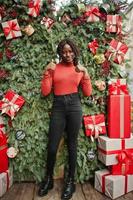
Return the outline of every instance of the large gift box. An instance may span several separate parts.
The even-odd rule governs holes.
[[[23,105],[25,101],[23,97],[17,94],[12,90],[8,90],[5,95],[3,99],[1,100],[0,101],[0,110],[2,110],[2,114],[5,113],[11,117],[12,120],[16,114],[20,109]]]
[[[87,22],[96,22],[100,20],[100,16],[101,16],[99,9],[97,6],[86,6],[86,12],[84,13],[84,17],[87,18]]]
[[[129,94],[128,91],[126,81],[126,79],[110,79],[108,83],[108,87],[109,95],[117,95],[115,94],[120,95],[121,94],[122,95]]]
[[[111,138],[129,138],[131,135],[131,108],[130,103],[131,105],[130,95],[110,95],[108,98],[108,118],[107,116],[108,124],[108,136]]]
[[[1,132],[5,133],[5,126],[4,121],[2,116],[0,116],[0,132],[3,131]]]
[[[118,164],[120,161],[119,162],[119,157],[124,155],[126,157],[130,159],[131,159],[131,155],[133,154],[133,135],[131,138],[123,139],[113,139],[106,136],[99,136],[98,141],[98,159],[107,166]]]
[[[103,114],[99,114],[95,115],[89,115],[83,116],[84,123],[85,127],[85,132],[86,136],[91,136],[92,139],[93,135],[96,139],[99,135],[100,134],[106,134],[105,118]]]
[[[10,39],[16,38],[22,36],[22,34],[18,23],[17,19],[15,19],[13,20],[7,21],[2,23],[2,27],[7,40]]]
[[[121,33],[122,27],[122,17],[119,15],[107,15],[106,26],[107,24],[106,28],[106,32],[112,33],[110,32],[114,33],[118,33],[117,34]]]
[[[106,54],[105,54],[109,61],[111,59],[115,62],[119,64],[120,64],[124,61],[124,57],[126,53],[128,50],[128,46],[124,43],[118,41],[114,39],[112,39],[109,45],[109,49],[107,50]]]
[[[0,174],[0,197],[4,195],[8,189],[12,186],[13,182],[13,174],[12,170],[7,170],[7,171]]]
[[[42,4],[42,0],[29,0],[28,8],[29,7],[28,13],[30,16],[37,17],[40,13],[40,9]]]
[[[7,137],[1,130],[0,133],[0,173],[1,173],[7,170],[8,168],[8,157],[6,151],[7,153],[7,147],[8,149],[7,144]]]
[[[118,198],[119,197],[133,190],[133,175],[129,175],[125,176],[121,175],[114,176],[116,175],[111,175],[109,171],[107,169],[103,169],[95,172],[95,189],[104,194],[112,199]]]

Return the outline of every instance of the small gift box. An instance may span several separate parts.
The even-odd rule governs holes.
[[[133,175],[129,175],[125,176],[121,175],[114,176],[116,175],[111,175],[110,171],[106,169],[104,169],[95,172],[95,189],[104,194],[112,199],[114,199],[123,195],[133,190]]]
[[[123,156],[123,154],[126,155],[126,159],[129,158],[131,158],[133,153],[133,135],[131,138],[123,139],[113,139],[106,136],[99,136],[98,141],[98,159],[107,166],[115,165],[121,162],[119,160],[118,158]]]
[[[101,14],[100,13],[99,8],[95,6],[86,6],[86,12],[84,13],[84,17],[88,19],[85,21],[90,22],[98,22],[100,19]]]
[[[113,38],[109,45],[109,49],[107,51],[105,55],[108,59],[109,60],[111,59],[115,62],[119,64],[120,64],[124,61],[124,57],[126,53],[128,50],[128,48],[126,44],[118,41],[114,39]]]
[[[84,123],[85,127],[85,132],[86,136],[91,136],[92,141],[93,139],[93,135],[96,139],[99,135],[100,134],[106,134],[106,132],[105,119],[103,114],[100,114],[96,115],[89,115],[83,116]]]
[[[95,55],[98,47],[99,47],[99,45],[97,39],[94,39],[92,42],[88,43],[88,47],[93,54]]]
[[[42,21],[41,19],[41,24],[42,24],[48,29],[50,29],[54,23],[54,20],[48,17],[43,17]]]
[[[5,172],[8,168],[8,158],[6,153],[7,151],[8,146],[7,145],[7,137],[4,133],[0,131],[0,173]]]
[[[107,15],[107,19],[106,24],[107,25],[106,28],[106,32],[111,32],[109,33],[113,32],[111,33],[117,33],[117,34],[121,33],[122,27],[122,17],[119,15]]]
[[[2,116],[0,116],[0,132],[6,133],[5,132],[5,126],[4,121]]]
[[[126,83],[126,79],[110,79],[108,83],[109,93],[109,95],[117,95],[124,94],[122,95],[127,94],[128,94],[127,84]]]
[[[108,136],[111,138],[129,138],[131,135],[131,99],[130,95],[111,95],[109,96],[108,97],[108,114],[107,118],[108,124]]]
[[[42,0],[30,0],[28,6],[29,7],[28,14],[33,17],[37,17],[40,13],[40,9],[42,4]]]
[[[22,36],[22,34],[18,23],[17,19],[15,19],[13,20],[7,21],[2,23],[2,27],[7,40],[10,39],[16,38]]]
[[[0,196],[1,198],[12,185],[13,183],[13,174],[12,170],[8,170],[0,174]]]
[[[0,110],[2,110],[2,114],[5,113],[11,117],[12,120],[16,114],[20,109],[23,105],[25,101],[23,97],[17,94],[12,90],[8,90],[5,95],[3,99],[1,100],[0,101]]]

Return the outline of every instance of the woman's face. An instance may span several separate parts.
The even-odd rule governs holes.
[[[69,44],[65,44],[62,51],[62,60],[66,63],[73,63],[73,60],[75,56],[73,51],[70,45]]]

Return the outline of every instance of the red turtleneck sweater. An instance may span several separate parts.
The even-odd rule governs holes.
[[[69,94],[73,93],[78,92],[78,87],[81,85],[84,96],[90,96],[92,92],[92,87],[91,82],[89,77],[85,77],[83,72],[77,72],[75,71],[75,67],[73,64],[65,65],[61,63],[59,63],[58,65],[57,63],[55,70],[49,70],[44,73],[41,83],[41,90],[43,95],[46,96],[53,90],[54,94],[57,95],[62,95]]]

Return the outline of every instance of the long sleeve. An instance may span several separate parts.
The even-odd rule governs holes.
[[[44,96],[48,96],[46,95],[50,94],[51,90],[52,90],[53,76],[53,71],[51,70],[49,70],[45,72],[41,81],[41,91]]]
[[[89,76],[87,77],[86,78],[83,74],[82,80],[81,78],[80,84],[82,88],[83,95],[86,96],[90,96],[92,93],[92,86],[91,81]]]

